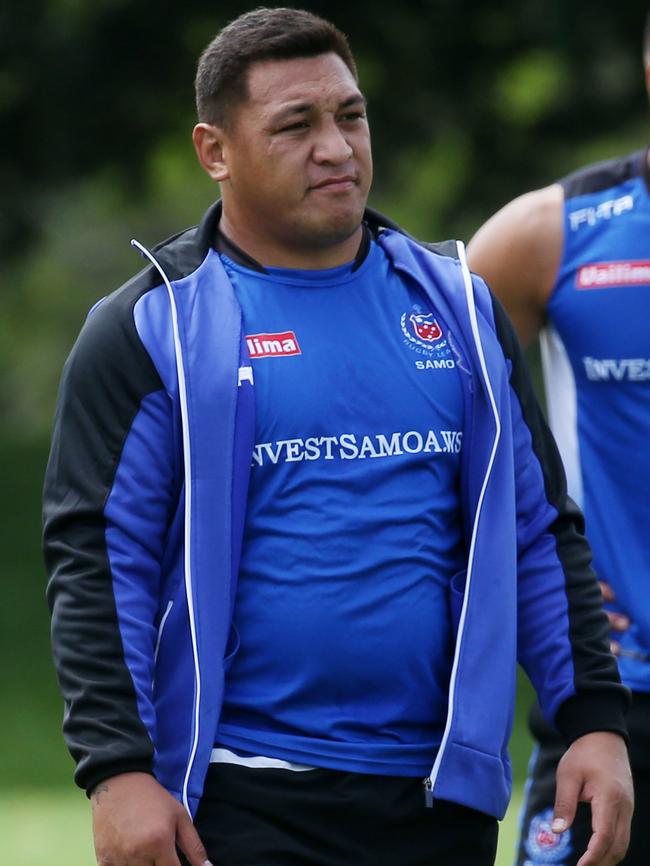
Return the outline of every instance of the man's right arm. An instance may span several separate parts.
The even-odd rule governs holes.
[[[544,322],[546,305],[555,284],[561,259],[563,244],[563,190],[558,183],[526,194],[513,200],[491,217],[477,232],[468,244],[467,252],[470,269],[480,275],[503,304],[514,325],[521,343],[525,346],[537,335]]]
[[[55,665],[66,706],[64,729],[67,745],[77,764],[76,783],[88,791],[109,775],[126,772],[152,772],[155,728],[151,689],[164,534],[171,511],[171,479],[161,474],[158,454],[170,456],[172,431],[169,402],[157,372],[138,337],[131,310],[119,293],[102,302],[89,316],[63,369],[44,490],[44,554],[49,579],[47,593],[52,616],[52,642]]]
[[[161,607],[161,565],[170,523],[181,493],[181,464],[176,441],[178,426],[174,405],[137,333],[133,314],[134,294],[122,290],[103,302],[89,317],[64,368],[44,489],[44,553],[49,576],[48,599],[52,613],[52,640],[55,664],[66,707],[64,728],[67,744],[77,763],[76,782],[91,794],[96,851],[99,864],[153,863],[157,866],[178,866],[177,843],[196,866],[206,861],[205,851],[184,808],[153,777],[153,761],[156,723],[152,697],[156,629]]]

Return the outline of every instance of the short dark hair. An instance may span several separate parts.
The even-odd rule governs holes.
[[[644,31],[643,46],[643,59],[646,66],[650,66],[650,12],[649,12],[646,19]]]
[[[250,66],[257,61],[311,57],[332,52],[340,56],[358,82],[356,65],[346,36],[328,21],[305,10],[285,8],[267,8],[261,7],[239,16],[220,31],[200,55],[195,82],[196,103],[199,120],[225,127],[231,118],[232,111],[248,99],[247,73]]]

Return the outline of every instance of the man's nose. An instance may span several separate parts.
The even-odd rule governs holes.
[[[318,131],[318,135],[313,150],[313,160],[320,164],[326,163],[336,165],[342,164],[349,160],[353,153],[353,149],[335,119],[323,123]]]

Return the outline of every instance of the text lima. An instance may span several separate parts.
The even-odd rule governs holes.
[[[250,358],[255,358],[300,355],[301,351],[294,331],[289,331],[280,333],[247,335],[245,338]]]

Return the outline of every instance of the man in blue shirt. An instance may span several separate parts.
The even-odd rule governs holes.
[[[612,629],[612,642],[623,682],[632,690],[633,700],[628,721],[637,806],[630,848],[623,863],[634,866],[647,863],[650,838],[646,817],[650,808],[650,547],[648,543],[650,462],[646,443],[650,434],[650,362],[648,358],[650,302],[650,153],[646,148],[631,155],[580,169],[558,183],[516,199],[494,216],[473,238],[468,249],[469,260],[504,303],[525,345],[539,332],[549,417],[566,467],[570,494],[584,510],[586,526]],[[517,862],[521,866],[549,861],[561,841],[545,831],[555,798],[555,770],[565,748],[561,738],[543,721],[537,707],[531,715],[531,728],[540,745],[533,756]],[[566,864],[576,864],[590,832],[590,812],[583,806],[557,858]],[[650,93],[650,16],[646,25],[644,51],[646,78]]]
[[[594,832],[584,866],[611,866],[625,850],[631,802],[623,717],[626,701],[607,642],[607,628],[577,510],[567,498],[559,457],[536,404],[510,324],[482,281],[471,278],[460,243],[424,247],[366,205],[372,174],[369,128],[352,56],[344,36],[326,21],[300,10],[262,9],[243,15],[218,34],[199,60],[194,144],[200,162],[222,193],[200,225],[145,253],[152,265],[93,309],[65,367],[45,488],[45,540],[55,657],[67,705],[65,731],[80,783],[91,794],[97,855],[102,864],[177,866],[176,845],[192,865],[323,864],[490,866],[510,790],[509,739],[517,654],[536,685],[545,711],[571,743],[561,780],[565,798],[555,817],[565,827],[579,796],[594,796]]]

